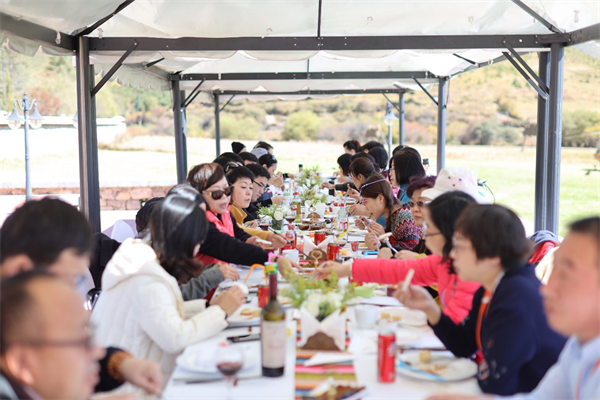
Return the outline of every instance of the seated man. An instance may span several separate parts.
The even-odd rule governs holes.
[[[104,350],[94,344],[87,326],[88,314],[85,310],[76,291],[70,285],[46,272],[38,270],[25,272],[14,277],[3,280],[0,286],[0,397],[6,399],[50,399],[79,400],[89,398],[99,380],[99,361],[105,354]]]
[[[533,400],[600,399],[600,216],[575,221],[571,226],[569,232],[555,253],[555,266],[547,285],[540,288],[544,301],[544,307],[550,327],[561,334],[570,336],[556,364],[550,369],[537,387],[530,394],[519,394],[505,398],[513,400]],[[431,397],[430,400],[458,399],[471,400],[492,400],[490,396],[480,396],[440,395]]]
[[[58,199],[45,198],[38,201],[29,201],[12,213],[5,221],[0,231],[0,278],[4,280],[21,272],[33,269],[40,269],[57,276],[75,288],[87,271],[91,250],[91,229],[85,217],[70,205]],[[115,348],[109,348],[101,364],[102,370],[101,379],[96,389],[98,391],[108,391],[120,386],[124,380],[141,387],[152,394],[160,392],[162,378],[157,364],[149,361],[135,358],[126,352]],[[82,305],[82,299],[78,298],[77,306]],[[113,369],[108,369],[108,364],[113,365]]]

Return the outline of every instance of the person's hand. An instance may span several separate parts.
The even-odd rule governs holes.
[[[284,247],[287,243],[287,242],[284,238],[279,235],[272,232],[271,231],[267,237],[267,240],[271,242],[274,249],[275,248],[280,248]]]
[[[368,227],[368,223],[365,221],[369,221],[368,220],[366,217],[362,216],[360,217],[355,219],[354,224],[355,222],[355,226],[362,230],[366,229]]]
[[[284,183],[284,179],[281,172],[279,172],[275,174],[273,178],[273,186],[280,188]]]
[[[279,204],[281,204],[285,201],[285,197],[283,196],[275,196],[271,198],[273,204],[281,205]]]
[[[385,247],[380,250],[377,256],[377,258],[385,259],[389,259],[393,258],[393,254],[390,248]]]
[[[287,258],[283,257],[276,257],[276,261],[278,265],[278,270],[285,279],[289,281],[297,276],[296,269],[299,269],[299,265],[291,260]]]
[[[359,192],[355,189],[351,188],[349,188],[346,193],[345,195],[354,199],[358,202],[359,200],[360,202],[360,196]]]
[[[393,256],[397,259],[404,260],[412,259],[416,259],[419,255],[419,253],[407,250],[402,250],[397,253]]]
[[[242,225],[245,227],[254,229],[258,228],[258,220],[253,220],[251,221],[246,222]]]
[[[329,261],[316,268],[314,274],[316,279],[325,279],[329,277],[334,270],[338,277],[346,277],[350,275],[350,266],[347,264],[343,264],[331,261]]]
[[[119,371],[126,381],[142,389],[149,394],[158,394],[161,392],[163,383],[163,376],[159,364],[153,361],[146,360],[133,357],[129,357],[123,361]]]
[[[372,232],[370,232],[366,234],[365,239],[365,245],[371,250],[376,251],[380,249],[381,245],[381,243],[377,235]]]
[[[441,310],[433,298],[425,288],[418,286],[411,285],[406,291],[401,290],[403,282],[399,282],[398,287],[393,296],[397,299],[404,305],[409,308],[423,311],[426,314],[431,325],[437,325],[441,316]]]
[[[260,247],[262,246],[256,241],[261,238],[259,238],[256,236],[250,236],[245,242],[245,243],[254,245]]]
[[[227,264],[219,262],[214,267],[219,269],[223,275],[225,279],[230,279],[234,281],[240,280],[240,276],[236,268],[229,264]]]
[[[362,216],[360,215],[366,216],[371,215],[366,207],[366,206],[359,204],[355,204],[350,207],[348,211],[350,215],[355,216]]]
[[[328,182],[323,182],[321,186],[321,188],[325,188],[329,190],[333,190],[335,189],[335,185]]]
[[[495,399],[491,396],[485,395],[478,396],[474,396],[457,394],[440,394],[438,395],[429,396],[426,400],[491,400]]]
[[[221,307],[225,312],[227,316],[231,316],[241,305],[245,303],[246,297],[242,290],[237,286],[232,286],[231,288],[222,292],[211,300],[210,305],[217,305]]]
[[[369,232],[371,232],[378,236],[378,237],[386,233],[385,228],[381,225],[379,223],[373,222],[368,228]]]

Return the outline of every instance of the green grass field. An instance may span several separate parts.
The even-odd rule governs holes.
[[[514,209],[526,220],[534,221],[535,148],[527,146],[523,152],[519,147],[465,146],[447,146],[446,165],[470,168],[476,171],[479,178],[486,179],[498,202]],[[175,180],[175,166],[174,141],[172,137],[135,137],[119,146],[119,150],[100,150],[100,182],[141,182],[163,180]],[[560,234],[564,235],[569,222],[581,217],[600,214],[600,172],[593,172],[587,177],[584,170],[599,164],[594,159],[595,148],[562,148],[560,204]],[[337,169],[336,159],[343,151],[341,144],[326,142],[273,142],[281,171],[296,172],[300,163],[306,166],[320,165],[322,172],[329,173]],[[32,159],[32,174],[34,187],[40,182],[79,182],[77,154],[57,155],[48,154]],[[188,139],[188,166],[214,159],[215,145],[212,139]],[[0,169],[3,181],[18,182],[24,179],[24,161],[18,158],[0,160]],[[424,158],[429,158],[435,172],[436,146],[416,146]],[[229,151],[231,141],[222,140],[222,151]]]

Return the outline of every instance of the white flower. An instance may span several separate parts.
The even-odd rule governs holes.
[[[278,210],[274,212],[273,217],[274,219],[278,221],[283,219],[284,217],[284,215],[282,211]]]
[[[315,318],[319,315],[319,305],[318,303],[310,302],[305,302],[303,306],[304,309]]]
[[[323,297],[325,297],[325,301],[329,303],[333,306],[333,308],[337,309],[341,308],[342,297],[340,293],[333,292],[329,292]]]
[[[306,200],[305,203],[306,206],[310,207],[313,203],[313,201],[311,200]]]

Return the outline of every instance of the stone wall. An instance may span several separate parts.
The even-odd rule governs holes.
[[[100,202],[101,210],[138,210],[142,202],[154,197],[163,197],[172,186],[155,186],[151,187],[100,187]],[[65,187],[61,188],[32,188],[33,195],[58,195],[79,194],[79,187]],[[0,195],[25,195],[25,188],[0,188]]]

